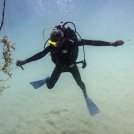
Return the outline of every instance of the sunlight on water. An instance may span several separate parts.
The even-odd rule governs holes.
[[[34,3],[33,0],[31,0],[32,3],[35,9],[39,14],[43,16],[46,12],[49,14],[53,14],[55,12],[61,11],[59,12],[67,13],[71,11],[69,10],[73,10],[75,8],[79,8],[79,7],[76,0],[50,0],[52,1],[44,0],[34,0]]]

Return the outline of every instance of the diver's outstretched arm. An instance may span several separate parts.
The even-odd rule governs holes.
[[[50,53],[51,48],[49,47],[46,48],[46,49],[40,52],[25,60],[18,60],[16,63],[17,66],[21,66],[27,63],[38,60],[45,56],[49,51]]]
[[[78,46],[88,45],[95,46],[115,46],[113,47],[119,46],[124,44],[124,41],[120,40],[114,41],[116,42],[109,42],[97,40],[90,40],[82,39],[78,42]]]

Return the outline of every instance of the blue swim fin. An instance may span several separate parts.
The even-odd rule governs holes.
[[[45,84],[49,79],[51,77],[46,77],[48,78],[45,78],[41,80],[33,81],[29,83],[36,89],[39,88]]]
[[[86,97],[84,96],[87,106],[89,112],[91,116],[93,116],[99,113],[100,111],[96,104],[87,96]]]

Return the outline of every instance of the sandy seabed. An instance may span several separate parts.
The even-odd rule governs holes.
[[[112,60],[113,56],[109,61],[104,61],[105,65],[98,62],[101,60],[97,57],[94,63],[93,61],[85,71],[80,70],[82,78],[86,85],[88,94],[92,100],[96,103],[100,110],[100,113],[92,117],[89,113],[86,106],[85,100],[83,96],[81,91],[73,79],[71,75],[67,73],[61,76],[59,80],[55,86],[51,91],[47,89],[46,85],[37,90],[33,89],[29,83],[30,81],[35,79],[35,75],[27,73],[31,70],[27,68],[22,74],[19,69],[10,82],[11,87],[3,92],[0,96],[0,134],[133,134],[134,132],[134,100],[133,102],[134,94],[134,69],[133,71],[134,65],[130,64],[132,60],[127,57],[125,61],[121,62],[122,59]],[[98,63],[99,67],[95,68]],[[115,61],[115,63],[111,63],[111,61]],[[114,64],[118,62],[118,65]],[[101,57],[99,58],[106,59]]]
[[[90,82],[86,82],[86,86],[91,88],[88,91],[89,96],[99,107],[101,112],[95,116],[92,117],[88,112],[84,98],[78,86],[73,81],[69,84],[65,83],[61,83],[64,76],[61,76],[59,82],[53,90],[48,90],[46,86],[44,86],[37,90],[33,89],[28,83],[24,85],[25,82],[18,81],[18,83],[11,88],[4,91],[0,96],[0,134],[62,134],[134,134],[134,119],[133,121],[134,113],[134,104],[133,97],[134,99],[133,81],[126,81],[127,77],[126,75],[122,80],[122,82],[118,81],[118,82],[113,80],[112,77],[107,74],[103,75],[103,72],[101,76],[107,78],[107,80],[99,80],[99,78],[95,78],[93,77],[88,80],[86,78],[85,81],[93,80]],[[67,76],[66,81],[69,77],[71,76]],[[62,85],[65,88],[61,88]],[[68,86],[71,85],[71,88]],[[22,84],[23,86],[19,85]]]

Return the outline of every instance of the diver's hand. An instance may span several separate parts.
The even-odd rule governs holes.
[[[26,64],[26,63],[25,59],[24,61],[19,60],[16,62],[16,66],[20,66],[20,67],[25,64]]]
[[[120,40],[118,40],[113,43],[110,44],[115,47],[120,46],[124,44],[124,41]]]

